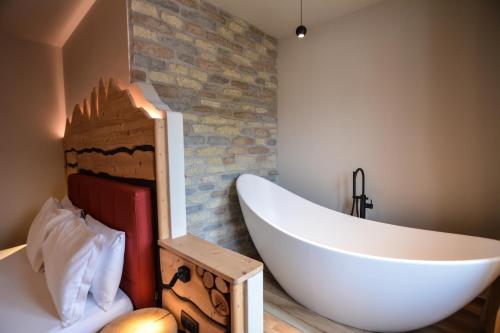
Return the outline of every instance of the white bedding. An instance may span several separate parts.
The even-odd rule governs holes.
[[[97,331],[118,316],[132,311],[133,307],[131,301],[123,291],[119,289],[111,308],[106,312],[99,308],[89,294],[87,298],[84,315],[77,323],[66,328],[62,328],[61,323],[48,291],[44,273],[36,273],[31,268],[26,255],[26,248],[0,260],[0,332],[4,333],[33,332],[41,332],[88,333]]]

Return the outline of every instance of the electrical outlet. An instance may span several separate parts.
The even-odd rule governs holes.
[[[186,332],[193,333],[199,333],[199,325],[197,321],[196,321],[184,311],[182,309],[181,314],[181,323],[184,328],[185,328]]]

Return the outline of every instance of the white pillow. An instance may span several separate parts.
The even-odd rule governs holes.
[[[96,273],[92,282],[90,290],[96,303],[105,311],[109,309],[115,297],[119,287],[123,270],[125,246],[125,233],[108,227],[95,219],[88,214],[85,219],[90,229],[104,237],[104,249]]]
[[[58,224],[52,231],[43,245],[43,253],[47,286],[54,304],[60,317],[63,327],[67,327],[80,319],[83,315],[88,293],[103,247],[103,236],[99,235],[93,231],[85,224],[84,220],[74,217],[64,223]]]
[[[38,272],[42,270],[43,263],[42,248],[44,242],[51,231],[57,224],[71,218],[73,215],[69,210],[63,210],[61,206],[57,200],[53,198],[49,198],[45,203],[33,221],[30,227],[27,239],[27,244],[26,251],[28,259],[34,271]]]
[[[79,217],[83,216],[81,214],[82,210],[73,205],[73,204],[66,194],[66,196],[60,201],[62,208],[72,211],[73,213]]]

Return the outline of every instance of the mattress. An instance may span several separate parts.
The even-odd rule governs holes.
[[[0,332],[4,333],[31,332],[54,332],[75,333],[80,332],[84,333],[95,332],[120,315],[133,311],[133,307],[129,297],[120,289],[111,307],[107,312],[100,309],[89,294],[86,303],[84,315],[78,322],[68,327],[63,328],[46,285],[45,274],[34,272],[30,266],[26,254],[26,250],[22,249],[0,261]]]

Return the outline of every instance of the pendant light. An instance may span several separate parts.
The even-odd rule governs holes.
[[[303,39],[306,36],[307,32],[307,28],[303,25],[302,24],[302,0],[300,0],[300,24],[296,29],[296,34],[299,39]]]

